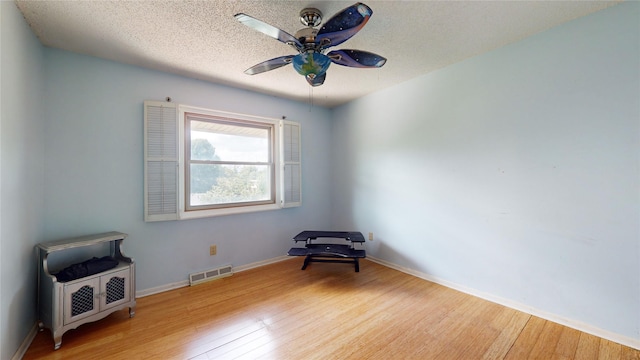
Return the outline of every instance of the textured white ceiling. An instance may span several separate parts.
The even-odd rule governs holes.
[[[233,18],[236,13],[243,12],[292,34],[304,26],[299,22],[299,11],[306,7],[315,7],[321,10],[325,20],[356,1],[231,1],[219,0],[197,1],[28,1],[18,0],[16,4],[43,45],[158,70],[302,101],[310,101],[310,95],[315,105],[333,107],[377,90],[397,84],[484,52],[492,50],[565,22],[614,5],[615,1],[365,1],[373,10],[373,15],[365,27],[351,39],[337,47],[371,51],[389,59],[381,69],[356,69],[333,65],[329,68],[324,85],[311,89],[303,77],[297,74],[291,66],[256,75],[244,75],[244,70],[262,61],[295,52],[291,47],[243,25]]]

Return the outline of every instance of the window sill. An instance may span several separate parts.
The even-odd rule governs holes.
[[[259,205],[240,207],[234,207],[217,209],[203,210],[189,211],[185,211],[181,210],[179,214],[179,220],[195,219],[200,218],[212,217],[229,215],[236,214],[240,214],[274,210],[283,209],[277,204],[267,204],[263,205]]]

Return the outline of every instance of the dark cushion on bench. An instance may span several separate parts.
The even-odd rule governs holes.
[[[55,274],[54,274],[59,282],[66,282],[99,273],[108,270],[117,266],[119,262],[114,258],[110,256],[104,256],[106,257],[98,258],[94,257],[84,262],[72,265]]]

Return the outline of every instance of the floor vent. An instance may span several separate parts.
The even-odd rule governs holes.
[[[233,275],[232,266],[230,265],[223,267],[207,270],[201,272],[195,273],[189,275],[189,281],[191,286],[199,284],[205,282],[225,277]]]

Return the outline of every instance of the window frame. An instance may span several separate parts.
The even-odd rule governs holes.
[[[280,133],[279,129],[280,123],[279,119],[268,118],[208,109],[186,105],[178,105],[178,124],[179,132],[178,136],[179,146],[179,167],[178,171],[179,183],[179,192],[178,217],[181,219],[188,219],[246,213],[273,210],[282,208],[279,200],[282,196],[279,184],[281,183],[279,167],[283,166],[280,157]],[[273,128],[272,135],[273,140],[271,144],[274,178],[274,182],[271,190],[273,194],[273,202],[261,204],[249,204],[202,209],[186,209],[186,191],[187,185],[186,168],[187,164],[186,155],[186,137],[185,130],[186,114],[196,114],[205,117],[210,117],[248,123],[267,124]]]
[[[185,212],[210,210],[226,208],[276,204],[278,200],[276,196],[277,185],[276,178],[276,133],[278,132],[277,123],[261,121],[259,122],[228,117],[212,116],[207,114],[188,112],[184,112],[184,135],[183,139],[184,145],[184,192]],[[190,204],[191,196],[191,164],[247,165],[257,165],[268,166],[269,195],[269,199],[243,202],[233,202],[209,205],[194,205]],[[235,161],[219,160],[197,160],[191,159],[191,121],[209,122],[209,123],[267,130],[268,136],[268,141],[267,150],[268,154],[266,162]]]

